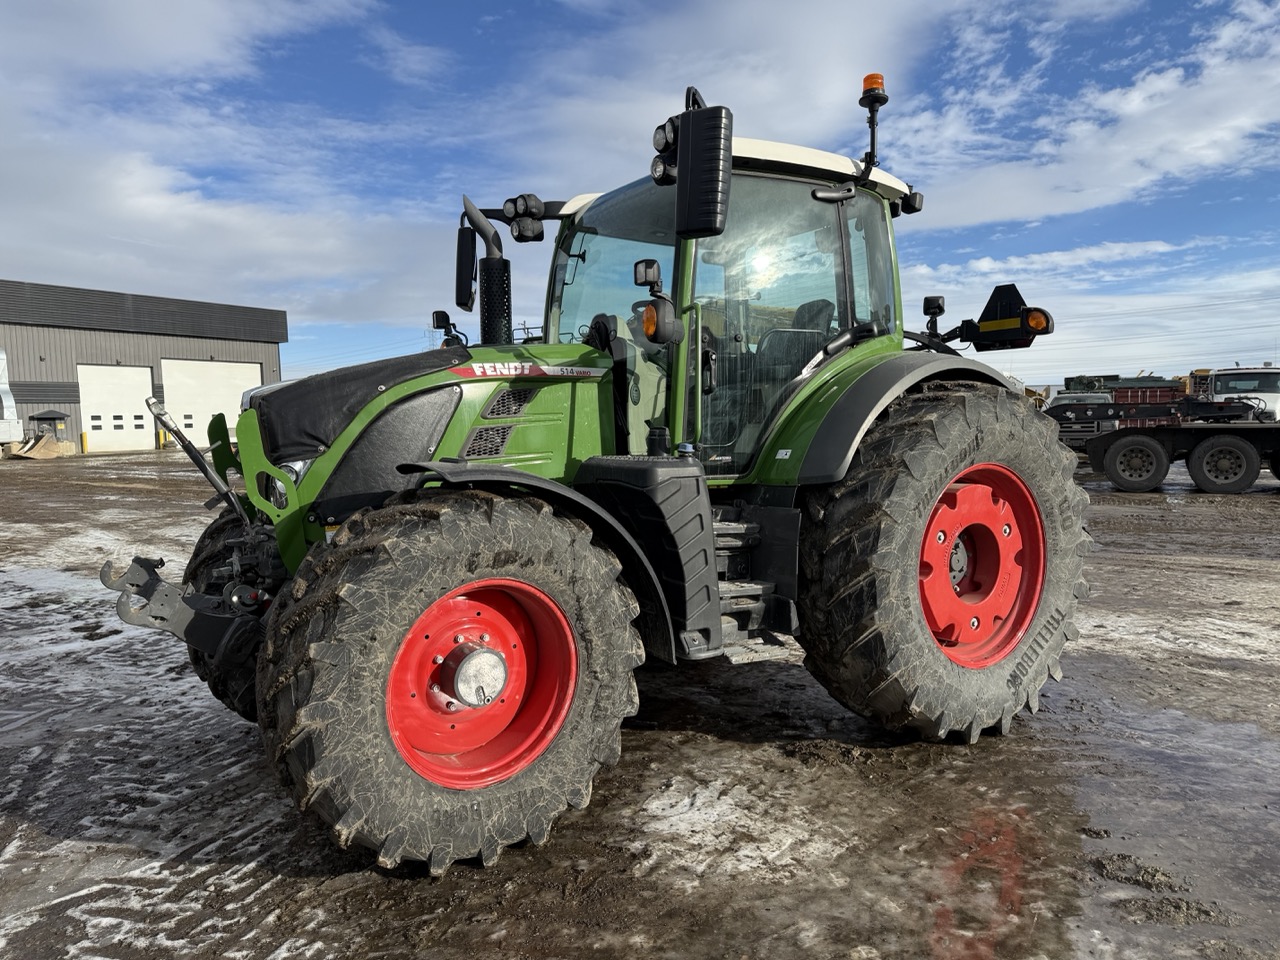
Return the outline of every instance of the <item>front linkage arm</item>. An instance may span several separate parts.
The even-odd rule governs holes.
[[[163,630],[177,636],[194,649],[206,654],[216,666],[238,662],[255,650],[262,624],[261,618],[252,612],[262,600],[259,592],[244,585],[229,587],[222,596],[201,594],[190,583],[181,589],[165,581],[157,572],[164,560],[135,557],[123,574],[117,575],[112,561],[106,561],[100,571],[100,581],[109,589],[121,591],[116,606],[117,615],[126,623]],[[135,596],[145,601],[136,608],[130,600]]]

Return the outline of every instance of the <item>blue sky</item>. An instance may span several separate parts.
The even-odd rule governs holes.
[[[891,99],[880,115],[881,165],[925,193],[925,212],[896,220],[908,322],[918,330],[923,295],[945,294],[949,321],[978,315],[992,285],[1011,281],[1056,316],[1058,332],[1027,350],[982,357],[1031,384],[1052,384],[1076,373],[1181,374],[1193,368],[1280,360],[1280,226],[1280,3],[1257,0],[971,0],[666,2],[567,0],[457,4],[370,0],[7,0],[0,7],[0,278],[284,308],[291,332],[281,356],[285,377],[426,348],[432,309],[447,308],[469,330],[476,320],[452,308],[453,247],[463,191],[484,206],[524,191],[551,199],[604,190],[647,174],[653,125],[681,108],[687,84],[733,110],[738,135],[804,144],[860,157],[866,146],[865,114],[857,105],[863,73],[883,72]],[[510,245],[518,320],[538,321],[551,244]]]

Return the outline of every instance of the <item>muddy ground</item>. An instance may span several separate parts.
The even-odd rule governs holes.
[[[257,731],[212,700],[173,639],[119,623],[95,573],[103,559],[165,555],[174,579],[208,516],[200,505],[209,492],[179,452],[38,462],[0,461],[0,957],[47,958],[610,957],[739,958],[1258,958],[1280,955],[1280,484],[1268,475],[1248,495],[1199,495],[1179,468],[1159,493],[1118,495],[1099,477],[1079,475],[1090,496],[1092,597],[1081,615],[1082,637],[1064,656],[1065,679],[1047,686],[1039,715],[1019,717],[1010,734],[966,746],[888,736],[844,712],[808,677],[798,658],[736,666],[721,662],[641,672],[642,713],[625,727],[622,763],[598,778],[591,806],[560,819],[546,846],[511,848],[492,869],[460,862],[439,880],[412,866],[389,871],[331,847],[320,829],[296,813],[262,756]]]

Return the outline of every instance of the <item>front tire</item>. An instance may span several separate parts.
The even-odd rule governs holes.
[[[228,507],[208,525],[197,541],[183,575],[182,582],[192,584],[198,593],[213,596],[221,596],[229,580],[230,564],[234,554],[233,539],[244,536],[244,525],[238,514]],[[189,659],[196,674],[222,704],[250,723],[257,723],[256,683],[256,657],[252,655],[236,663],[217,664],[206,654],[188,645]]]
[[[490,865],[505,847],[529,837],[541,843],[563,809],[587,805],[595,772],[620,757],[620,722],[639,708],[633,670],[644,658],[635,620],[639,606],[619,579],[620,565],[612,553],[592,541],[589,527],[534,498],[433,490],[379,510],[354,515],[337,533],[330,548],[303,561],[291,590],[273,606],[266,645],[259,661],[260,719],[267,751],[299,804],[327,823],[337,844],[374,849],[382,866],[420,859],[438,876],[455,860],[477,856]]]
[[[1087,593],[1082,566],[1089,542],[1082,526],[1086,496],[1073,481],[1075,457],[1057,441],[1055,424],[1021,399],[997,387],[963,383],[898,398],[868,431],[843,481],[810,494],[802,523],[801,642],[807,653],[805,665],[839,702],[890,729],[911,728],[932,739],[960,731],[972,744],[988,726],[1006,732],[1019,709],[1038,710],[1038,692],[1049,676],[1060,678],[1059,656],[1066,641],[1077,634],[1073,619],[1078,600]]]

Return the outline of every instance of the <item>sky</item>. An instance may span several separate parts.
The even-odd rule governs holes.
[[[924,212],[895,220],[907,327],[923,329],[922,297],[945,295],[944,325],[979,315],[992,286],[1015,281],[1028,301],[1053,313],[1057,332],[1026,350],[982,354],[979,358],[1031,385],[1058,384],[1071,375],[1182,375],[1193,369],[1280,360],[1280,0],[907,0],[874,4],[860,0],[648,0],[532,0],[451,4],[397,0],[2,0],[0,21],[0,278],[284,309],[290,334],[280,353],[285,378],[431,347],[431,310],[445,309],[474,337],[478,319],[453,307],[454,246],[463,192],[485,207],[526,191],[551,200],[607,190],[647,174],[654,125],[682,109],[686,85],[732,110],[736,135],[807,145],[859,158],[867,148],[866,113],[857,105],[864,73],[884,73],[890,99],[879,115],[880,165],[925,194]],[[510,244],[517,323],[539,324],[552,244]]]

